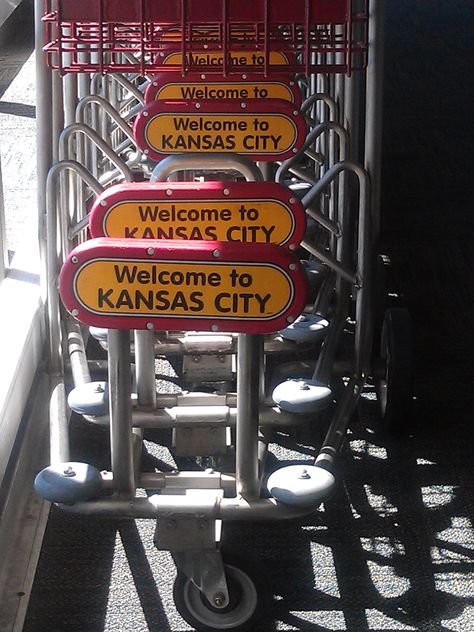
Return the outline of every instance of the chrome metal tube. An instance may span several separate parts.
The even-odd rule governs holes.
[[[50,434],[50,464],[55,465],[69,461],[70,459],[69,437],[67,405],[65,387],[62,378],[53,378],[51,385],[52,389],[49,408]]]
[[[48,320],[49,331],[50,369],[52,373],[61,373],[62,367],[60,314],[60,303],[57,288],[59,268],[62,263],[60,256],[62,249],[62,244],[58,244],[58,230],[60,224],[57,211],[57,201],[58,191],[57,182],[58,176],[66,170],[71,170],[84,180],[89,187],[98,195],[102,192],[102,188],[99,184],[82,165],[74,161],[61,161],[52,166],[47,175],[45,209],[46,207],[46,268]]]
[[[329,121],[334,122],[338,122],[338,118],[337,111],[338,113],[337,105],[335,101],[329,94],[321,93],[316,93],[307,98],[302,104],[300,109],[303,114],[305,114],[313,107],[315,103],[319,102],[323,103],[328,106],[329,114]]]
[[[89,95],[77,103],[76,114],[77,122],[85,124],[86,120],[85,116],[86,108],[93,104],[99,105],[102,110],[107,113],[110,118],[115,122],[117,126],[136,148],[135,138],[134,137],[132,128],[124,120],[113,106],[103,98],[97,95]]]
[[[153,429],[175,428],[181,426],[201,425],[206,426],[235,426],[237,422],[237,409],[234,402],[234,406],[228,406],[215,403],[192,405],[187,404],[181,400],[181,405],[177,404],[176,400],[172,400],[170,395],[170,401],[165,402],[170,406],[153,410],[132,409],[132,424],[134,428]],[[310,420],[311,416],[306,414],[285,412],[269,403],[268,405],[261,404],[259,411],[259,425],[266,426],[283,427],[300,424]],[[109,414],[96,417],[84,416],[87,420],[98,425],[105,426],[109,425],[110,421]],[[157,399],[161,403],[162,398]]]
[[[371,207],[370,184],[369,176],[365,170],[357,164],[350,161],[343,161],[333,166],[311,189],[304,197],[302,201],[304,206],[308,206],[344,171],[352,172],[358,178],[359,184],[357,253],[357,265],[355,289],[357,291],[356,302],[355,353],[355,373],[357,377],[369,371],[370,366],[371,338],[370,289],[370,280],[372,256],[372,246],[370,218]]]
[[[47,262],[46,213],[46,185],[47,175],[53,160],[52,155],[52,80],[51,73],[46,64],[43,49],[45,42],[44,24],[42,20],[44,5],[43,0],[35,0],[35,39],[36,115],[36,122],[37,156],[36,160],[37,170],[37,196],[39,247],[41,266],[41,277],[43,300],[46,296],[47,290],[46,286],[47,280],[46,266]]]
[[[239,334],[238,339],[237,370],[237,409],[236,432],[236,477],[237,493],[250,500],[259,497],[258,442],[259,408],[261,365],[261,359],[263,355],[263,336],[254,334]]]
[[[290,169],[294,169],[305,153],[308,148],[320,137],[327,132],[333,132],[338,135],[340,144],[339,151],[339,156],[341,160],[346,161],[349,144],[349,139],[347,131],[336,122],[329,121],[320,124],[315,127],[306,138],[305,142],[295,155],[282,163],[276,172],[275,179],[276,182],[281,182]]]
[[[378,240],[380,218],[379,214],[381,179],[381,151],[382,123],[383,89],[384,23],[384,0],[369,0],[369,36],[368,61],[366,75],[365,143],[365,167],[370,176],[372,191],[371,218],[371,229],[374,242]]]
[[[134,331],[135,349],[135,358],[137,387],[138,405],[145,407],[156,407],[156,401],[155,363],[154,342],[154,333],[151,331]]]
[[[214,504],[202,503],[195,495],[154,495],[147,498],[121,499],[112,498],[60,506],[67,513],[73,513],[111,517],[132,518],[155,518],[164,517],[171,514],[191,514],[209,518],[227,520],[279,520],[292,519],[305,516],[314,512],[315,507],[311,506],[299,507],[292,507],[278,502],[274,499],[260,499],[251,501],[238,497],[233,499],[217,498]]]
[[[356,282],[356,277],[352,271],[348,269],[338,261],[324,249],[314,245],[303,239],[301,246],[310,253],[326,264],[348,281],[353,284]]]
[[[85,383],[89,383],[91,379],[83,337],[80,323],[68,317],[66,321],[67,339],[68,352],[74,385],[77,386]]]
[[[170,175],[179,171],[192,170],[207,170],[238,171],[248,181],[262,181],[262,174],[256,165],[251,161],[243,157],[236,154],[215,154],[209,153],[196,156],[188,155],[170,156],[159,162],[153,171],[150,182],[159,182],[166,181]]]
[[[339,454],[343,443],[345,439],[348,425],[359,401],[360,395],[364,385],[365,380],[361,377],[353,377],[349,382],[340,400],[335,414],[314,464],[332,470],[335,460]]]
[[[133,174],[130,169],[99,135],[90,127],[84,124],[76,123],[64,129],[60,137],[59,152],[60,160],[66,159],[70,153],[69,148],[70,139],[76,134],[81,133],[100,149],[101,152],[106,156],[122,175],[124,179],[129,182],[133,181]]]
[[[111,445],[111,461],[114,484],[114,489],[119,492],[131,496],[135,491],[135,477],[133,453],[132,420],[132,407],[130,394],[132,381],[130,362],[130,340],[128,331],[109,330],[109,348],[108,352],[109,370],[110,439]]]

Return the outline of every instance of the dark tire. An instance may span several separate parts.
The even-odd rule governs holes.
[[[222,632],[227,630],[237,632],[246,632],[259,629],[257,623],[263,619],[266,608],[266,597],[264,589],[258,580],[250,576],[247,571],[233,563],[224,564],[229,591],[230,603],[226,608],[219,609],[213,606],[185,574],[178,572],[173,589],[173,594],[176,608],[183,619],[199,632]]]
[[[413,337],[411,316],[406,308],[391,308],[385,311],[382,329],[380,347],[381,369],[376,380],[376,386],[383,430],[390,432],[406,431],[410,425],[412,410],[413,396]]]
[[[385,313],[387,308],[387,267],[383,256],[378,254],[373,269],[372,298],[372,320],[373,342],[373,354],[378,354],[380,350],[381,335]]]

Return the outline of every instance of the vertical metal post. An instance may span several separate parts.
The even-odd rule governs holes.
[[[365,167],[370,176],[372,193],[371,215],[372,243],[376,243],[378,239],[380,222],[379,210],[380,206],[381,153],[383,78],[383,54],[384,0],[370,0],[369,7],[369,40],[366,93],[365,152]]]
[[[151,407],[156,407],[155,363],[154,342],[154,333],[151,331],[134,331],[135,351],[135,358],[136,374],[138,402],[140,406]]]
[[[135,480],[133,450],[132,423],[130,348],[130,340],[129,331],[109,330],[108,335],[109,398],[110,414],[110,431],[111,461],[114,490],[125,495],[133,495],[135,491]]]
[[[237,408],[236,431],[236,481],[237,493],[246,499],[259,498],[258,445],[259,405],[260,393],[261,363],[263,355],[263,336],[254,334],[238,334],[237,372]]]
[[[362,121],[361,112],[361,100],[363,92],[365,88],[365,73],[360,70],[355,70],[349,77],[345,76],[345,94],[343,118],[343,124],[349,132],[351,141],[350,156],[352,160],[359,162],[363,162],[363,153],[361,149],[361,125]],[[363,38],[365,26],[355,22],[353,25],[355,39]],[[354,0],[354,11],[360,12],[365,11],[365,0]]]
[[[44,41],[44,25],[42,21],[43,8],[44,4],[43,0],[35,0],[35,48],[36,52],[35,61],[36,83],[37,163],[37,195],[39,240],[40,256],[42,264],[42,274],[44,297],[46,293],[46,185],[47,175],[52,162],[52,122],[51,118],[52,102],[52,88],[51,73],[45,62],[43,51]]]
[[[52,389],[49,408],[50,438],[50,464],[56,465],[70,461],[69,434],[68,424],[69,418],[65,386],[62,378],[53,378],[51,385]]]

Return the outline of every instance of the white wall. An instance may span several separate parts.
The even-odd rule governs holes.
[[[0,27],[13,11],[21,2],[23,0],[0,0]]]

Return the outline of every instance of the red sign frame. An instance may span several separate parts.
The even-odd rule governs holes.
[[[235,242],[185,241],[167,240],[159,241],[100,238],[87,241],[73,250],[62,267],[59,280],[60,296],[67,310],[80,321],[88,325],[116,329],[143,330],[170,330],[230,331],[240,333],[270,333],[285,328],[299,316],[305,307],[307,291],[306,275],[299,261],[288,251],[272,244],[242,244]]]
[[[151,159],[158,161],[170,155],[214,153],[237,153],[255,161],[269,161],[286,160],[295,154],[304,144],[307,134],[307,124],[303,115],[293,104],[281,99],[268,99],[230,100],[216,100],[182,101],[155,101],[144,107],[135,120],[133,131],[139,148]]]
[[[306,215],[300,199],[287,188],[277,182],[205,182],[201,183],[135,182],[119,184],[106,189],[95,202],[90,213],[89,228],[92,237],[167,239],[186,238],[197,240],[208,238],[198,226],[206,222],[205,233],[215,239],[253,243],[275,243],[293,251],[300,245],[306,230]],[[170,209],[180,209],[192,207],[193,215],[182,212],[187,220],[172,220]],[[201,218],[197,208],[207,203],[215,206]],[[158,208],[161,202],[168,224],[162,221]],[[124,219],[119,228],[113,218],[120,213]],[[268,210],[262,218],[262,209],[266,202]],[[176,224],[187,237],[176,231]],[[219,213],[219,220],[214,220]],[[128,215],[125,221],[125,210]]]

